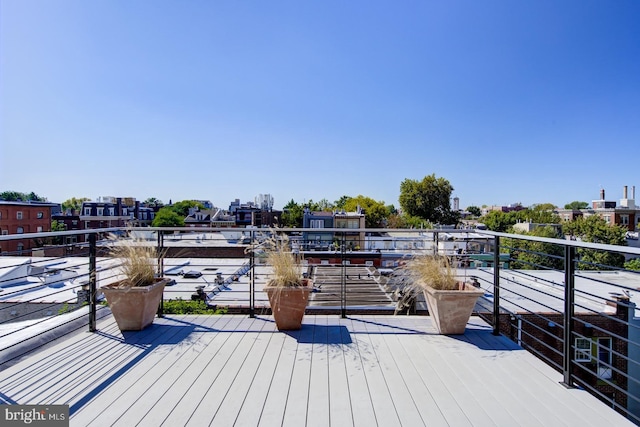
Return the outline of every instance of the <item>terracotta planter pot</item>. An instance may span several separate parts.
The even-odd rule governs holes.
[[[424,294],[427,301],[429,313],[434,322],[437,329],[440,334],[464,334],[466,326],[478,298],[484,294],[483,290],[474,287],[468,284],[461,283],[463,290],[436,290],[428,286],[425,286]]]
[[[152,324],[160,303],[165,285],[169,282],[169,279],[158,279],[154,284],[144,287],[134,287],[126,289],[120,289],[115,287],[115,285],[108,285],[101,288],[105,296],[119,328],[122,331],[141,330]]]
[[[307,286],[297,287],[285,287],[281,288],[273,287],[265,287],[265,292],[267,293],[272,311],[278,330],[298,330],[300,329],[312,286],[308,284]]]

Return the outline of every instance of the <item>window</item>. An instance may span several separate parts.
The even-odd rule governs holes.
[[[23,219],[23,212],[19,211],[17,211],[16,214],[16,218],[19,220]]]
[[[115,209],[114,207],[110,207],[109,210],[109,214],[110,216],[114,216],[115,214]]]
[[[84,215],[86,216],[90,216],[91,214],[91,209],[90,207],[86,207],[84,210]]]
[[[580,362],[591,362],[591,340],[584,338],[575,338],[575,361]]]
[[[310,220],[310,228],[324,228],[324,220]]]
[[[37,232],[41,232],[43,231],[43,227],[42,226],[38,226],[37,228]]]
[[[595,344],[596,348],[598,366],[597,369],[597,374],[599,378],[604,379],[612,379],[612,370],[611,366],[612,362],[612,351],[611,353],[612,339],[610,338],[598,338]]]
[[[37,219],[42,219],[44,217],[44,213],[42,211],[38,211],[37,214]]]
[[[8,235],[8,230],[2,230],[1,234],[4,235]]]
[[[24,249],[24,244],[22,243],[18,243],[17,247],[17,251],[20,252],[22,252]]]
[[[620,215],[620,221],[622,225],[629,225],[629,215],[624,214],[626,215]]]
[[[17,229],[16,233],[19,234],[23,234],[24,232],[24,231],[23,227],[17,227]]]
[[[611,218],[610,215],[604,215],[603,217],[606,223],[610,223],[611,222]]]
[[[97,209],[97,216],[103,216],[104,210],[104,208],[100,207],[98,208]]]

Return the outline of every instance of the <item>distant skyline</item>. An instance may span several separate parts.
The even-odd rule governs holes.
[[[233,200],[251,201],[259,194],[272,194],[278,210],[292,199],[298,202],[362,195],[399,207],[400,184],[405,178],[418,180],[433,173],[450,181],[462,206],[552,203],[561,207],[570,202],[596,200],[604,187],[608,201],[621,199],[623,186],[640,188],[637,164],[640,133],[640,1],[499,1],[307,2],[118,0],[95,2],[76,0],[0,0],[0,191],[34,192],[57,203],[73,197],[127,196],[168,200],[204,199],[224,208]]]

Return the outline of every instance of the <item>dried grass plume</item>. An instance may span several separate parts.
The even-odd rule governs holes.
[[[407,264],[408,270],[413,279],[414,284],[418,286],[429,286],[438,290],[458,290],[458,282],[456,278],[456,272],[447,256],[420,255],[411,259]]]
[[[157,269],[158,253],[155,246],[149,245],[145,242],[139,240],[125,241],[117,238],[117,236],[112,235],[108,237],[110,245],[110,254],[114,257],[119,258],[121,262],[119,269],[126,278],[117,284],[117,288],[128,288],[133,287],[148,286],[154,283],[157,278]]]

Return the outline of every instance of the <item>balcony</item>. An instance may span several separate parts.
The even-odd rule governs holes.
[[[108,257],[99,237],[106,229],[86,233],[98,237],[75,247],[50,247],[44,257],[0,257],[0,336],[0,404],[68,404],[73,425],[412,425],[637,425],[635,405],[638,400],[637,351],[634,293],[637,284],[635,272],[601,266],[590,271],[580,269],[582,249],[621,251],[638,257],[638,249],[531,238],[523,238],[556,245],[565,251],[547,256],[568,268],[553,268],[543,261],[533,269],[504,268],[521,260],[516,253],[515,236],[496,233],[426,232],[407,245],[408,235],[394,241],[365,242],[360,245],[368,251],[349,251],[336,240],[336,250],[304,253],[317,284],[323,285],[313,297],[301,331],[277,333],[262,287],[270,275],[269,267],[237,250],[247,243],[232,243],[198,229],[166,236],[149,235],[148,243],[182,251],[190,257],[166,258],[162,263],[163,271],[177,282],[165,291],[165,299],[190,299],[199,285],[204,304],[224,310],[226,314],[196,315],[163,314],[145,331],[120,333],[106,305],[77,303],[87,289],[97,298],[100,286],[117,278],[117,260]],[[458,274],[479,283],[486,292],[463,336],[439,336],[431,324],[426,305],[420,300],[407,314],[396,314],[395,292],[402,281],[396,266],[406,254],[426,252],[449,253],[459,264]],[[203,275],[185,279],[185,271],[200,271]],[[594,357],[582,344],[596,344]],[[610,338],[609,350],[597,346]]]

